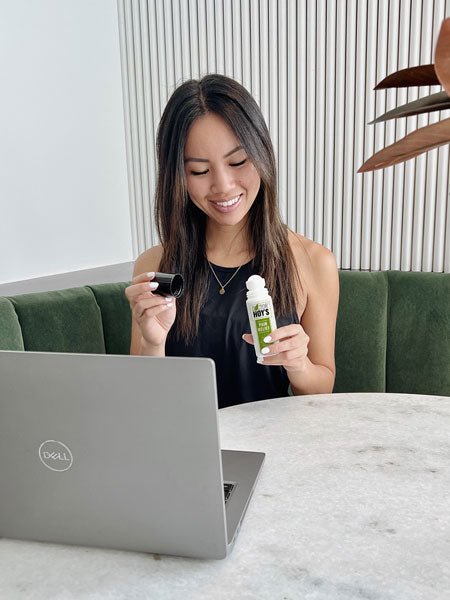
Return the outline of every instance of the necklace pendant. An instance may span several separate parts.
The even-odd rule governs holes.
[[[219,290],[219,294],[223,295],[224,293],[225,295],[225,290],[223,287]]]

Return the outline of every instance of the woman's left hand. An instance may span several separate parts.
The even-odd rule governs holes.
[[[273,366],[275,365],[282,366],[289,372],[300,371],[305,371],[307,367],[308,344],[310,339],[300,324],[292,324],[275,329],[270,335],[271,340],[264,338],[267,343],[276,341],[279,343],[262,346],[261,350],[267,347],[268,353],[263,352],[264,357],[263,362],[264,365]],[[248,343],[254,345],[252,334],[245,334],[241,337]]]

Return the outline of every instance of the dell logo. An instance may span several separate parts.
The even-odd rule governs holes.
[[[49,453],[51,452],[45,452],[45,450],[42,454],[44,459],[50,459],[70,462],[70,458],[67,457],[66,453],[55,452]]]
[[[71,450],[63,443],[55,440],[47,440],[40,445],[39,450],[39,458],[44,465],[51,470],[60,472],[69,470],[68,469],[72,466],[73,458]]]

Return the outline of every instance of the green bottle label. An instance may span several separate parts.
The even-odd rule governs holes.
[[[271,333],[271,327],[269,318],[265,318],[261,319],[256,319],[255,322],[259,345],[260,348],[267,345],[271,345],[272,342],[268,344],[263,341],[265,337]]]
[[[263,302],[259,302],[251,307],[252,316],[253,316],[259,344],[260,348],[271,344],[268,344],[263,341],[265,337],[271,333],[272,329],[270,319],[272,315],[271,306],[269,302]]]

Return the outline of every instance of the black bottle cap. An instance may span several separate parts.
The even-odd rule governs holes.
[[[152,281],[160,283],[159,285],[153,293],[155,294],[172,296],[177,299],[183,295],[184,282],[181,274],[171,274],[155,272],[155,276]]]

